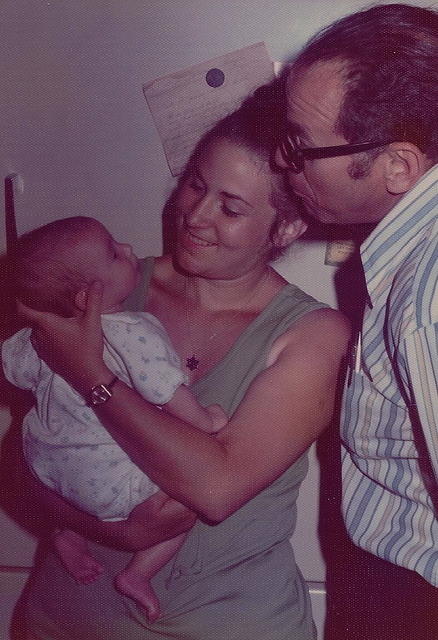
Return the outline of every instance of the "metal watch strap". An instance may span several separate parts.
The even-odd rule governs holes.
[[[91,407],[96,406],[103,404],[109,400],[112,396],[112,388],[119,379],[116,375],[108,384],[100,384],[93,386],[89,393],[87,397],[87,405]]]

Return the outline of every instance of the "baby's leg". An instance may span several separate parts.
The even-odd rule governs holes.
[[[93,558],[89,551],[86,539],[72,530],[67,529],[63,530],[56,530],[52,537],[54,546],[62,562],[70,574],[75,578],[78,583],[89,584],[95,581],[103,571],[103,567]]]
[[[157,544],[146,550],[137,552],[124,570],[117,576],[115,581],[117,589],[125,595],[135,600],[141,607],[145,609],[149,620],[153,622],[160,616],[160,608],[158,599],[150,583],[150,579],[174,556],[181,546],[185,538],[186,534],[182,534],[174,538]]]

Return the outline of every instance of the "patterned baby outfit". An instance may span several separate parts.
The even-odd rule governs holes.
[[[30,341],[31,329],[26,327],[4,342],[2,349],[3,368],[7,379],[16,386],[33,391],[37,403],[25,417],[23,425],[24,452],[28,464],[42,482],[80,508],[104,520],[118,520],[127,518],[132,509],[158,490],[146,475],[136,467],[103,426],[92,409],[88,407],[81,396],[39,358]],[[168,402],[178,387],[185,382],[185,376],[180,367],[180,362],[161,323],[152,314],[137,312],[123,312],[101,316],[104,334],[104,359],[108,367],[124,382],[135,389],[151,403],[162,405]]]

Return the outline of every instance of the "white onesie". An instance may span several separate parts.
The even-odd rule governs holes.
[[[2,361],[6,378],[15,386],[33,391],[37,403],[25,417],[23,423],[24,454],[28,464],[41,481],[78,507],[104,520],[126,519],[134,507],[159,490],[142,471],[138,469],[110,435],[80,395],[38,357],[30,341],[31,329],[24,328],[2,344]],[[135,389],[151,403],[162,405],[169,401],[178,387],[187,381],[180,362],[161,323],[151,314],[140,312],[121,312],[101,316],[104,335],[104,362],[119,378]]]

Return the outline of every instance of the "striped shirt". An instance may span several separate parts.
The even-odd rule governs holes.
[[[345,389],[341,422],[343,491],[343,512],[349,534],[356,544],[377,556],[417,572],[433,585],[438,586],[438,414],[438,167],[436,165],[407,193],[378,225],[362,246],[361,253],[368,294],[362,329],[361,350]]]

